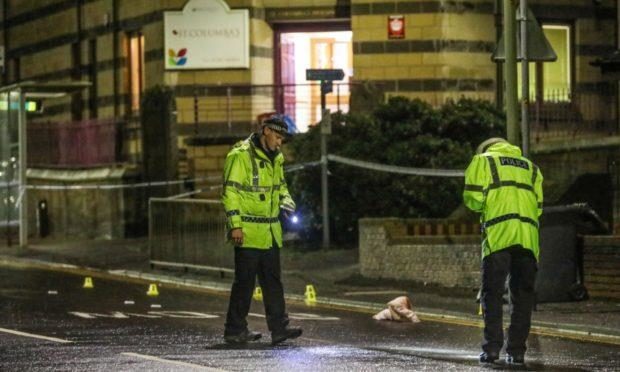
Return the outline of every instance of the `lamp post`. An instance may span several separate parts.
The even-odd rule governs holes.
[[[505,55],[504,72],[506,87],[506,92],[505,96],[506,104],[507,130],[507,139],[510,143],[517,144],[519,139],[519,134],[517,122],[517,106],[518,102],[517,91],[517,72],[516,39],[516,22],[515,18],[516,14],[513,0],[504,0],[504,14],[503,18],[504,24],[504,49]]]
[[[527,31],[528,27],[527,26],[527,0],[520,0],[520,20],[521,24],[520,31],[520,48],[522,59],[521,58],[522,84],[521,119],[521,130],[522,152],[525,157],[529,156],[529,122],[528,117],[529,95],[529,63],[527,47],[527,40],[528,36]]]

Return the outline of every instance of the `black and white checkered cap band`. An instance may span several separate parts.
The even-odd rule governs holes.
[[[264,125],[277,132],[284,133],[282,134],[287,134],[288,132],[288,128],[285,127],[275,123],[265,123]]]

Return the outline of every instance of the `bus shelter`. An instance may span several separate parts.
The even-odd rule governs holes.
[[[78,92],[91,85],[90,82],[43,83],[27,81],[0,87],[0,230],[5,230],[9,246],[12,244],[11,238],[13,231],[18,231],[19,245],[23,247],[27,245],[28,237],[27,180],[26,176],[27,164],[27,130],[28,120],[35,115],[41,115],[44,105],[50,101]]]

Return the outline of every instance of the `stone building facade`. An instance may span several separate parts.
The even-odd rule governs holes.
[[[188,0],[2,0],[0,33],[4,49],[4,66],[2,81],[5,85],[25,80],[46,81],[89,80],[93,85],[80,94],[58,99],[46,106],[44,113],[30,120],[50,121],[116,118],[123,123],[122,140],[127,159],[138,163],[143,146],[140,140],[140,97],[146,89],[159,85],[169,86],[174,91],[176,107],[175,133],[180,159],[176,172],[180,178],[219,176],[228,147],[255,128],[257,115],[282,108],[274,92],[281,83],[281,36],[283,32],[330,31],[351,31],[352,71],[350,82],[371,88],[380,101],[393,95],[420,98],[435,105],[463,96],[487,99],[501,104],[503,80],[500,67],[490,59],[501,30],[501,0],[220,0],[231,9],[247,9],[249,13],[249,68],[166,70],[164,12],[182,10]],[[529,4],[541,25],[564,29],[563,52],[566,56],[566,89],[560,96],[579,91],[581,99],[572,103],[572,107],[591,107],[579,118],[596,122],[601,116],[617,122],[617,98],[609,100],[606,82],[600,71],[589,63],[616,49],[617,29],[617,5],[615,0],[529,0]],[[404,35],[394,38],[388,33],[390,18],[396,15],[404,18]],[[607,145],[601,161],[608,162],[617,155],[617,141]],[[541,143],[547,153],[563,151],[561,147]],[[537,71],[541,83],[548,72],[541,65]],[[357,91],[352,88],[352,106]]]

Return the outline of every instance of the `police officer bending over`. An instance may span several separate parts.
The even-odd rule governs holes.
[[[284,294],[281,280],[280,257],[279,249],[282,245],[282,228],[278,218],[281,209],[285,215],[295,210],[295,204],[290,195],[285,181],[283,167],[284,158],[280,150],[283,140],[288,134],[288,127],[281,116],[275,115],[263,121],[261,133],[254,133],[248,138],[235,144],[226,157],[222,198],[227,217],[228,238],[235,245],[235,278],[232,286],[225,328],[224,336],[226,343],[244,343],[260,339],[262,335],[247,328],[247,318],[257,275],[263,294],[265,311],[268,328],[271,332],[271,343],[275,345],[286,340],[299,337],[302,333],[301,329],[288,326],[289,320],[285,308]]]
[[[535,299],[534,287],[539,253],[539,226],[538,219],[542,212],[542,175],[537,166],[523,156],[520,149],[501,138],[491,138],[480,145],[465,173],[464,203],[469,209],[481,213],[482,237],[482,279],[481,298],[484,320],[484,340],[482,346],[483,353],[479,357],[480,364],[490,364],[497,361],[504,342],[502,319],[502,297],[506,278],[509,274],[509,283],[511,306],[511,318],[506,345],[506,363],[512,365],[524,365],[524,356],[531,323],[531,314]]]

